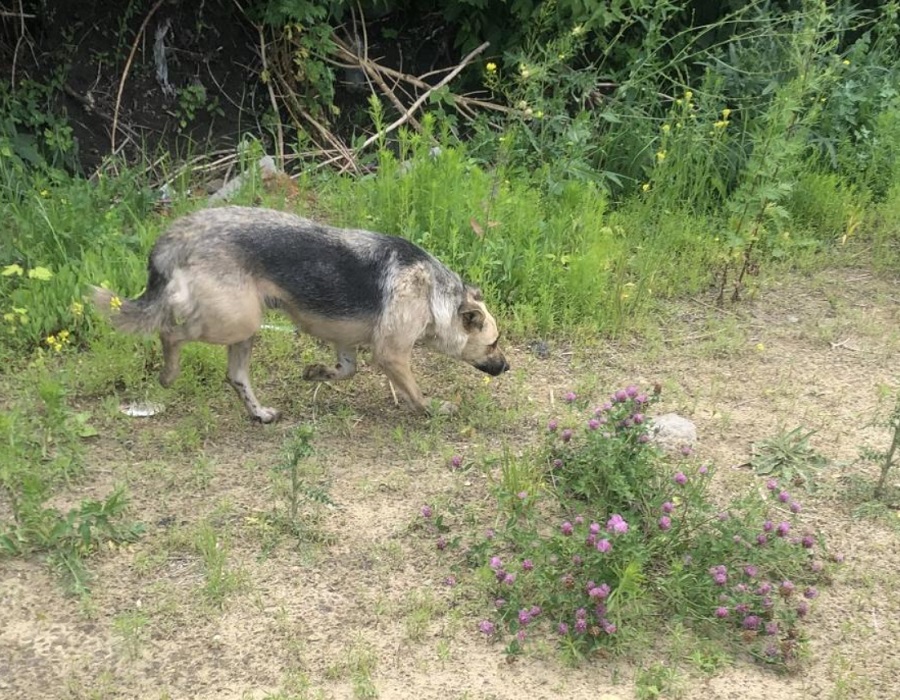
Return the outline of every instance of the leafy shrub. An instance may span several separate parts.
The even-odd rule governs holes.
[[[699,633],[729,642],[767,664],[793,667],[802,656],[804,635],[801,624],[824,576],[823,550],[817,535],[796,520],[802,506],[774,480],[722,504],[709,491],[715,468],[695,465],[684,455],[674,462],[661,454],[649,438],[647,408],[652,402],[647,393],[631,387],[615,392],[604,405],[587,413],[573,394],[568,396],[570,412],[548,426],[548,446],[524,459],[543,465],[552,499],[540,495],[540,488],[524,489],[513,498],[501,488],[498,497],[510,515],[504,525],[473,546],[469,552],[479,583],[491,601],[491,615],[478,626],[487,637],[506,640],[508,653],[520,653],[530,640],[551,636],[567,654],[581,658],[601,649],[615,650],[623,640],[635,639],[660,616],[688,623]]]

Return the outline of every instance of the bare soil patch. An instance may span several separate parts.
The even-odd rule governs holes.
[[[167,412],[147,420],[104,414],[98,399],[88,399],[104,435],[89,447],[87,478],[66,495],[74,502],[126,483],[132,498],[131,517],[147,524],[147,534],[133,546],[105,549],[91,560],[96,581],[89,599],[67,598],[58,580],[40,561],[3,561],[0,567],[0,696],[7,698],[225,698],[302,697],[463,698],[633,698],[636,667],[625,661],[601,660],[570,669],[548,648],[509,663],[498,646],[488,644],[476,630],[484,606],[465,585],[447,585],[458,558],[441,552],[416,526],[422,503],[437,503],[476,520],[490,517],[489,472],[448,469],[452,453],[476,463],[506,447],[520,452],[534,442],[563,392],[573,388],[600,397],[623,383],[661,381],[665,388],[660,412],[677,411],[699,425],[699,456],[719,464],[718,487],[725,493],[758,486],[759,480],[745,466],[752,443],[799,425],[818,431],[811,441],[816,450],[845,467],[826,470],[815,493],[803,496],[803,519],[824,531],[832,549],[847,556],[832,585],[823,591],[810,616],[810,659],[799,674],[784,677],[740,660],[710,677],[683,663],[680,698],[895,698],[900,696],[900,591],[900,535],[891,517],[859,518],[844,473],[865,473],[874,484],[874,469],[853,463],[863,442],[884,443],[887,435],[866,426],[885,388],[896,392],[900,285],[862,270],[830,270],[822,274],[770,281],[753,301],[723,312],[698,301],[671,306],[659,328],[623,341],[563,348],[551,343],[550,359],[535,358],[524,343],[509,352],[513,373],[486,384],[470,370],[423,354],[417,363],[426,393],[464,400],[459,417],[428,423],[392,408],[385,379],[367,369],[351,384],[317,388],[303,383],[263,343],[255,369],[262,399],[285,410],[286,420],[273,428],[248,424],[236,399],[214,380],[199,394],[176,387],[166,396]],[[304,502],[301,537],[277,537],[269,515],[285,505],[269,473],[295,426],[316,423],[315,454],[306,468],[307,485],[327,488],[335,509]],[[202,527],[211,526],[226,557],[221,597],[209,594],[209,565],[196,547]]]

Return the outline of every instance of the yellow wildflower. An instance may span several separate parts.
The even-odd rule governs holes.
[[[73,316],[77,318],[83,315],[84,308],[82,303],[78,301],[73,301],[70,307],[70,310]]]
[[[661,128],[661,129],[664,134],[668,134],[670,132],[671,128],[669,124],[663,124]]]
[[[492,62],[488,62],[486,65],[486,71],[489,73],[494,73],[497,71],[497,67],[496,63]]]
[[[684,94],[684,98],[686,102],[690,102],[692,100],[693,94],[691,90],[687,90]]]
[[[641,188],[643,192],[645,192],[649,191],[650,187],[651,187],[649,182],[646,182],[642,184]]]
[[[528,78],[531,74],[530,69],[524,64],[520,64],[519,71],[522,78]]]
[[[659,163],[663,162],[666,158],[667,154],[665,150],[661,150],[656,153],[656,161]]]
[[[729,123],[728,119],[724,119],[722,120],[716,121],[713,126],[717,129],[724,129]]]
[[[850,61],[847,59],[845,59],[842,61],[843,65],[847,66],[850,65]]]
[[[117,296],[113,296],[110,300],[110,308],[114,310],[119,310],[122,305],[121,299]]]
[[[728,108],[724,108],[722,111],[722,118],[726,120],[727,120],[730,115],[732,112],[732,110]]]
[[[49,198],[50,194],[49,190],[45,189],[43,189],[39,192],[40,196],[44,198]]]
[[[574,37],[578,37],[584,34],[585,30],[583,25],[579,24],[572,28],[571,35]]]

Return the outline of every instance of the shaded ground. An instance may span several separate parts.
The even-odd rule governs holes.
[[[532,356],[523,345],[508,352],[515,371],[491,383],[444,360],[418,360],[426,394],[462,397],[464,409],[452,420],[427,423],[391,408],[386,381],[367,368],[352,384],[316,387],[298,382],[297,369],[288,363],[291,336],[272,331],[264,337],[255,370],[262,399],[285,410],[286,421],[274,427],[247,424],[235,397],[221,386],[222,357],[189,353],[183,379],[167,394],[148,383],[148,396],[167,402],[167,412],[150,419],[131,419],[116,413],[117,401],[85,400],[104,436],[90,445],[87,479],[72,489],[71,500],[107,494],[117,484],[126,484],[132,497],[131,517],[148,524],[148,533],[133,546],[106,549],[91,562],[97,578],[90,599],[66,598],[58,580],[39,562],[3,561],[0,574],[0,695],[4,698],[260,698],[280,691],[281,697],[484,698],[633,698],[635,668],[625,662],[604,661],[569,669],[551,650],[539,650],[508,665],[500,647],[487,644],[475,629],[484,605],[465,585],[447,586],[456,558],[436,551],[433,539],[417,529],[419,508],[428,501],[473,522],[490,521],[489,470],[450,471],[447,458],[458,453],[476,465],[505,447],[522,451],[555,411],[554,400],[570,389],[599,397],[625,382],[664,382],[663,406],[695,420],[701,437],[698,454],[720,465],[718,488],[727,493],[751,487],[755,478],[743,467],[752,443],[798,425],[817,430],[812,446],[835,462],[850,464],[863,441],[884,441],[884,433],[865,427],[884,388],[897,389],[899,283],[858,270],[831,270],[811,278],[774,281],[753,301],[731,311],[718,311],[699,301],[674,307],[660,329],[622,343],[555,348],[547,361]],[[683,658],[659,660],[681,666],[680,679],[665,697],[767,699],[900,697],[900,591],[897,586],[900,546],[895,513],[861,520],[846,473],[874,475],[859,464],[827,471],[816,494],[804,496],[803,522],[822,529],[834,550],[846,554],[846,564],[812,609],[810,658],[800,675],[780,676],[740,661],[707,677]],[[303,503],[301,537],[280,536],[270,513],[286,505],[270,474],[285,440],[300,422],[316,422],[316,455],[304,469],[305,483],[326,488],[336,508]],[[213,555],[203,553],[204,531],[217,535]],[[322,351],[303,344],[303,361]],[[226,554],[216,577],[215,551]]]

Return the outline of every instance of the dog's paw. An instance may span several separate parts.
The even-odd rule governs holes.
[[[316,364],[305,367],[302,376],[305,381],[328,381],[334,377],[334,370],[322,364]]]
[[[445,416],[451,416],[456,414],[459,410],[459,406],[449,401],[439,401],[434,400],[424,408],[428,414],[432,416],[438,415]]]
[[[275,422],[280,418],[281,414],[277,409],[265,407],[262,407],[253,415],[253,419],[263,424],[267,424]]]

